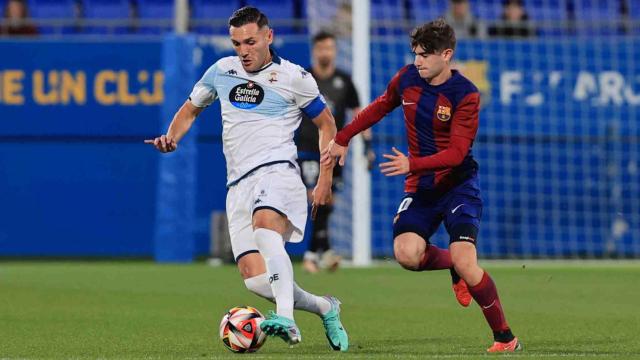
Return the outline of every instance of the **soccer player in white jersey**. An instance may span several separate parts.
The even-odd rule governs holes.
[[[246,286],[251,291],[276,303],[277,313],[270,312],[260,326],[268,335],[280,337],[291,345],[301,341],[301,334],[294,321],[293,312],[294,308],[316,313],[321,317],[330,346],[335,350],[347,351],[348,338],[339,318],[340,302],[334,297],[321,297],[306,292],[294,282],[292,265],[284,246],[285,241],[296,242],[302,241],[307,215],[307,195],[296,164],[297,151],[293,140],[294,132],[300,124],[304,112],[319,129],[319,149],[324,149],[336,133],[335,121],[324,101],[312,76],[301,67],[279,57],[270,47],[273,41],[273,31],[269,26],[267,17],[254,7],[245,7],[236,11],[229,20],[231,42],[237,55],[220,59],[208,69],[200,81],[195,85],[189,98],[176,113],[166,134],[146,142],[153,145],[162,153],[176,150],[180,140],[187,132],[198,115],[216,99],[220,99],[223,125],[223,149],[227,164],[228,191],[226,205],[233,253]],[[331,197],[332,171],[334,164],[323,166],[313,194],[314,207],[328,204]]]

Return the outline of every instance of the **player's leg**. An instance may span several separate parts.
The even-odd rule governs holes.
[[[331,248],[329,240],[329,230],[328,228],[329,218],[333,209],[332,205],[326,205],[318,208],[315,221],[313,223],[313,234],[311,248],[314,249],[317,254],[321,254],[320,259],[319,258],[321,267],[330,271],[336,271],[342,258],[334,252]]]
[[[401,202],[393,224],[394,240],[394,255],[399,264],[406,269],[414,271],[423,271],[449,269],[452,267],[451,259],[448,250],[439,248],[428,241],[431,236],[437,229],[441,221],[441,217],[435,207],[427,201],[416,194],[409,194]]]
[[[269,282],[263,257],[257,251],[254,253],[250,253],[243,256],[237,261],[237,264],[246,286],[253,293],[275,303],[275,299]],[[313,313],[319,316],[323,316],[331,310],[331,303],[327,298],[309,293],[303,289],[294,281],[294,309],[301,310]]]
[[[268,335],[277,335],[291,343],[293,338],[299,341],[299,331],[295,334],[290,331],[297,329],[286,308],[281,313],[280,296],[287,300],[291,298],[286,292],[279,294],[278,284],[289,291],[289,283],[297,305],[315,309],[322,319],[331,345],[334,349],[346,351],[348,347],[348,339],[339,317],[339,301],[332,297],[320,297],[310,294],[295,286],[291,262],[284,250],[284,241],[297,242],[302,241],[307,215],[306,191],[296,167],[284,165],[271,167],[268,172],[259,175],[254,189],[253,214],[254,240],[264,259],[279,313],[274,314],[260,325]],[[273,255],[276,242],[279,246]]]
[[[307,189],[307,198],[311,204],[312,198],[312,192],[318,177],[320,168],[319,165],[319,161],[311,159],[307,159],[303,160],[299,159],[298,162],[300,169],[302,181]],[[308,272],[314,274],[320,271],[319,265],[320,261],[319,245],[316,239],[316,222],[314,221],[312,225],[312,235],[310,241],[309,248],[305,252],[303,258],[303,269]]]
[[[235,259],[240,273],[248,290],[270,301],[275,303],[275,299],[269,282],[265,262],[254,239],[254,231],[252,226],[249,208],[240,206],[243,201],[238,192],[243,196],[242,191],[247,189],[238,189],[234,187],[229,192],[228,196],[227,209],[231,239],[231,244]],[[329,312],[331,308],[331,304],[326,298],[308,293],[301,288],[294,281],[294,304],[296,309],[311,312],[321,316]],[[247,202],[254,201],[252,197]]]
[[[486,320],[493,332],[494,338],[494,343],[492,347],[487,350],[490,352],[506,352],[520,350],[521,345],[513,334],[506,320],[497,290],[496,286],[489,274],[478,265],[475,244],[463,241],[458,241],[451,244],[450,249],[453,263],[456,270],[468,285],[470,293],[481,308]]]
[[[394,239],[394,254],[396,259],[401,266],[408,270],[415,271],[425,271],[450,269],[452,266],[451,258],[448,250],[438,248],[438,247],[430,243],[421,236],[415,233],[409,232],[399,234]]]
[[[489,275],[478,264],[477,259],[476,244],[482,209],[482,202],[479,196],[478,179],[472,178],[453,190],[445,214],[445,225],[450,236],[450,253],[455,270],[468,286],[469,293],[481,308],[486,319],[493,332],[495,343],[488,351],[513,351],[518,350],[522,347],[511,331],[504,314],[495,284]]]

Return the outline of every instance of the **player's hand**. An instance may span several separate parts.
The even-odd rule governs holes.
[[[345,162],[347,156],[348,146],[345,147],[335,143],[335,140],[331,140],[328,145],[321,153],[321,158],[320,160],[321,164],[327,166],[332,165],[333,161],[337,158],[340,166],[344,166]]]
[[[330,181],[328,184],[318,183],[315,187],[312,193],[312,197],[313,199],[312,203],[311,216],[312,220],[315,220],[316,216],[317,208],[320,206],[325,206],[331,204],[332,193]]]
[[[145,140],[144,143],[153,145],[156,149],[163,153],[174,152],[177,148],[177,143],[175,139],[165,136],[167,135],[163,135],[152,139]]]
[[[392,150],[396,155],[384,154],[383,157],[390,160],[380,164],[381,172],[386,176],[394,176],[408,174],[410,170],[410,165],[408,157],[393,146]]]

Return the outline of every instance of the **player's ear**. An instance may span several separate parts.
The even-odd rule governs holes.
[[[274,33],[273,34],[273,29],[269,28],[268,27],[267,34],[267,41],[269,45],[271,45],[273,41],[273,37]]]
[[[453,50],[451,49],[446,49],[442,52],[443,60],[449,62],[452,58],[453,54]]]

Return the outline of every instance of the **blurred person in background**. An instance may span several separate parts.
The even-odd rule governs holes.
[[[38,35],[38,30],[31,22],[29,18],[29,14],[26,2],[23,0],[10,0],[6,3],[2,24],[0,27],[0,35]]]
[[[497,37],[529,37],[534,35],[535,31],[530,22],[522,0],[506,0],[503,5],[503,12],[501,18],[501,22],[490,27],[489,30],[489,35]]]
[[[471,12],[470,5],[468,0],[450,0],[449,9],[444,17],[445,21],[453,28],[456,34],[457,38],[485,38],[487,33],[486,25],[481,21],[475,18]]]
[[[357,92],[349,74],[336,68],[337,47],[335,34],[325,31],[321,31],[314,36],[312,42],[312,67],[306,70],[311,73],[317,82],[320,92],[324,97],[335,118],[337,129],[344,127],[348,109],[354,114],[359,111],[359,101]],[[311,243],[304,256],[303,267],[307,272],[317,273],[321,267],[334,272],[338,267],[341,259],[331,248],[328,229],[329,217],[333,209],[331,204],[327,206],[318,208],[313,224]],[[313,188],[317,182],[320,166],[320,159],[318,131],[311,121],[303,121],[296,135],[295,141],[298,148],[298,162],[300,166],[302,178],[308,190],[310,201]],[[341,167],[334,167],[334,190],[340,190],[342,171]],[[370,139],[370,131],[364,135],[366,139]],[[364,141],[369,144],[369,140]]]

